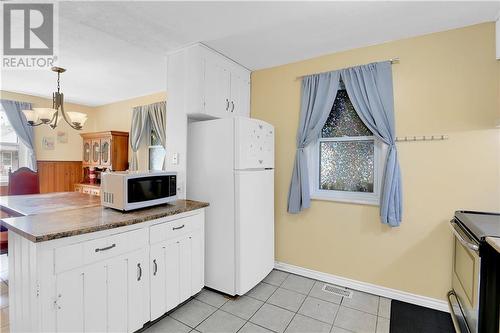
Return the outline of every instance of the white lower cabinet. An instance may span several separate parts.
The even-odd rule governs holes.
[[[12,332],[134,332],[142,328],[144,324],[161,316],[201,290],[204,284],[204,209],[177,218],[172,217],[146,222],[139,228],[124,227],[99,233],[72,237],[39,243],[34,243],[16,234],[9,232],[9,246],[21,250],[9,252],[9,263],[13,268],[9,275],[10,287],[10,328]]]
[[[84,317],[83,272],[84,271],[78,270],[71,271],[62,273],[57,276],[56,297],[54,305],[56,309],[56,328],[58,332],[84,332]]]
[[[166,312],[171,310],[184,301],[201,290],[204,285],[204,247],[203,224],[196,220],[200,218],[199,216],[193,216],[180,225],[170,227],[165,230],[153,227],[151,231],[159,242],[151,245],[150,259],[151,275],[151,320],[157,319]]]
[[[150,302],[149,257],[149,253],[148,249],[143,249],[132,254],[130,261],[133,264],[128,266],[128,297],[129,297],[127,318],[129,331],[135,331],[141,328],[144,324],[150,320]]]
[[[56,280],[57,299],[56,304],[57,332],[133,332],[141,328],[145,322],[149,321],[149,304],[148,271],[145,267],[148,263],[147,249],[141,249],[128,254],[58,274]]]

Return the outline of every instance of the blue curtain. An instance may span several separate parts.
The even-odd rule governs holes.
[[[297,136],[297,148],[291,181],[288,196],[288,213],[299,213],[301,210],[310,206],[309,177],[308,173],[307,160],[304,149],[309,144],[317,140],[333,106],[339,85],[340,71],[307,76],[302,79],[302,89],[301,106],[298,131]]]
[[[349,68],[341,70],[341,75],[350,99],[357,113],[363,122],[373,133],[379,139],[388,145],[388,152],[384,174],[381,195],[380,210],[381,222],[393,226],[400,226],[402,215],[402,200],[401,177],[395,141],[395,127],[393,97],[393,87],[391,63],[387,61]]]
[[[7,118],[17,135],[22,144],[26,145],[28,152],[28,167],[35,171],[37,170],[37,167],[35,151],[35,144],[33,128],[32,126],[28,125],[27,120],[25,116],[21,111],[27,109],[31,109],[31,104],[29,103],[2,99],[0,102],[2,106],[5,111]]]

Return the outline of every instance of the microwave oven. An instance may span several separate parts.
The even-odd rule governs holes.
[[[122,172],[104,172],[101,176],[101,205],[123,211],[138,209],[167,203],[177,199],[176,193],[177,187],[177,180],[176,172],[160,172],[156,171],[146,172],[132,172],[126,171]]]

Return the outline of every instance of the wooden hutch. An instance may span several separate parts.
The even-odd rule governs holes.
[[[81,183],[75,185],[75,191],[95,195],[100,195],[100,173],[106,170],[123,171],[128,169],[128,132],[109,131],[104,132],[82,133],[83,143],[83,154],[82,167],[83,179]]]

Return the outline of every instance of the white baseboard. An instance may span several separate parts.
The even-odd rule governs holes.
[[[405,302],[421,306],[446,312],[450,312],[446,301],[432,298],[376,285],[330,274],[312,270],[276,261],[275,264],[275,268],[287,272],[318,280],[337,285],[361,291],[380,296]]]

